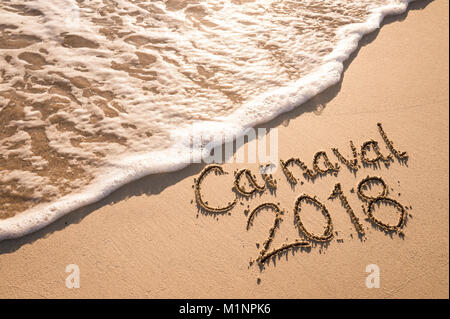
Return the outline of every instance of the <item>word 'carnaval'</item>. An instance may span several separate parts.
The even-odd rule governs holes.
[[[280,160],[281,167],[289,182],[293,184],[297,184],[298,180],[289,169],[289,166],[296,165],[300,167],[304,175],[308,180],[312,180],[319,176],[331,173],[337,174],[341,166],[337,163],[332,164],[326,152],[320,151],[314,155],[312,169],[308,168],[306,164],[298,158],[293,157],[285,161]],[[374,140],[367,141],[362,144],[359,153],[362,164],[366,166],[377,165],[381,162],[387,165],[392,161],[394,156],[400,161],[406,161],[408,157],[407,153],[398,151],[394,146],[393,141],[389,139],[383,128],[381,123],[377,124],[380,135],[392,154],[386,155],[382,155],[378,142]],[[260,167],[261,175],[267,185],[259,185],[256,180],[256,176],[252,174],[249,169],[242,169],[235,174],[234,185],[234,189],[240,194],[244,196],[250,196],[257,192],[262,192],[269,188],[276,189],[276,182],[271,174],[268,173],[271,163]],[[196,199],[199,205],[205,210],[218,213],[225,212],[233,208],[237,202],[237,198],[222,207],[211,207],[203,199],[201,192],[201,185],[206,176],[212,172],[220,175],[227,174],[219,165],[210,165],[203,170],[197,179],[194,179],[194,187]],[[339,152],[338,148],[332,148],[333,152],[339,160],[351,170],[355,172],[361,167],[358,164],[358,152],[352,140],[349,142],[352,152],[352,159],[348,159]],[[252,188],[251,190],[247,190],[242,187],[241,182],[245,176]],[[371,152],[375,156],[369,157]]]

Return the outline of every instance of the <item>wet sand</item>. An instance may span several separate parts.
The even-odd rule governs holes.
[[[448,159],[448,1],[418,1],[403,15],[386,19],[381,30],[366,36],[348,63],[342,81],[295,110],[279,117],[262,127],[278,128],[280,160],[298,156],[311,168],[314,153],[325,150],[333,163],[338,162],[331,149],[338,148],[346,157],[351,158],[350,139],[358,150],[364,142],[373,139],[379,142],[382,154],[390,154],[376,128],[379,122],[398,150],[408,152],[409,158],[405,163],[394,159],[388,167],[360,167],[355,175],[342,164],[337,176],[330,174],[308,182],[297,167],[291,169],[300,182],[293,188],[280,168],[274,175],[278,185],[274,195],[267,191],[247,199],[239,197],[235,208],[224,214],[210,214],[198,209],[192,185],[205,165],[194,164],[179,172],[147,177],[123,187],[99,202],[74,212],[42,230],[23,238],[0,242],[0,298],[96,297],[207,298],[448,298],[448,243],[449,237]],[[285,212],[271,244],[270,249],[301,240],[294,221],[294,202],[302,192],[316,197],[327,207],[333,223],[333,237],[328,244],[316,244],[306,249],[291,249],[268,260],[262,270],[255,261],[274,222],[274,213],[261,211],[248,231],[246,211],[266,202],[278,203]],[[403,235],[384,232],[366,219],[361,206],[365,204],[356,194],[357,184],[368,175],[382,177],[389,189],[389,197],[408,207],[406,223],[402,228]],[[233,171],[245,168],[257,172],[257,164],[223,164],[222,169],[231,174],[204,180],[203,193],[211,205],[220,205],[233,200]],[[365,231],[365,237],[361,238],[339,199],[327,200],[336,183],[340,183],[344,194]],[[320,213],[305,206],[302,217],[309,230],[320,235],[327,223]],[[80,289],[67,289],[65,266],[76,263],[80,268]],[[377,264],[380,270],[380,288],[368,289],[365,284],[368,264]],[[381,206],[379,217],[396,221],[395,210]]]

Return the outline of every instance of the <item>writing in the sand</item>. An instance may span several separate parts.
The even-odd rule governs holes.
[[[302,248],[311,247],[311,243],[325,243],[331,241],[334,236],[332,218],[323,201],[312,195],[302,194],[296,198],[293,209],[295,224],[305,237],[277,248],[271,248],[271,244],[282,220],[283,212],[278,204],[270,202],[260,204],[251,211],[245,211],[248,217],[246,227],[247,231],[251,228],[258,213],[263,210],[273,211],[274,215],[273,224],[256,260],[261,265],[271,258],[292,248]],[[388,195],[388,185],[380,176],[368,176],[357,183],[357,195],[363,203],[363,211],[369,221],[380,230],[387,232],[394,232],[403,235],[401,230],[408,216],[407,209],[410,209]],[[276,190],[277,182],[269,172],[270,164],[260,166],[261,177],[264,183],[259,184],[255,175],[247,168],[235,172],[233,189],[237,195],[233,201],[219,207],[213,207],[203,198],[202,189],[202,184],[206,177],[213,173],[220,175],[227,174],[220,165],[208,165],[194,181],[194,190],[197,203],[200,208],[211,213],[225,213],[237,205],[239,196],[248,198],[256,193],[261,193],[268,189]],[[390,154],[382,154],[378,141],[372,140],[363,142],[358,153],[353,141],[349,141],[352,157],[347,159],[336,147],[331,149],[339,162],[353,172],[363,168],[383,164],[387,166],[396,159],[404,164],[408,159],[408,154],[395,148],[393,141],[388,137],[381,123],[377,123],[377,129]],[[294,165],[299,167],[307,181],[312,181],[319,176],[329,175],[337,176],[341,168],[338,162],[332,163],[325,151],[319,151],[314,155],[312,168],[308,167],[300,158],[293,157],[286,160],[280,160],[280,166],[289,183],[294,185],[299,182],[290,169]],[[347,198],[340,183],[336,183],[330,191],[329,200],[338,199],[348,214],[359,236],[364,237],[365,233],[364,226],[356,215]],[[311,205],[317,208],[325,217],[326,223],[323,233],[316,234],[307,229],[302,220],[302,209],[307,205]],[[383,206],[396,211],[398,218],[396,223],[390,224],[375,216],[375,210]],[[375,195],[369,195],[367,189],[377,187],[380,191]],[[241,185],[244,177],[247,181],[247,187]]]

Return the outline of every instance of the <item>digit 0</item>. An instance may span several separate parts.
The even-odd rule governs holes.
[[[330,241],[333,237],[333,226],[331,217],[328,211],[325,206],[319,201],[317,199],[307,195],[302,195],[297,198],[294,209],[294,213],[297,225],[301,231],[305,234],[306,237],[314,241],[323,242]],[[325,217],[327,221],[327,226],[322,235],[316,235],[312,233],[307,230],[302,222],[300,217],[301,207],[302,202],[308,203],[313,205],[319,208]]]

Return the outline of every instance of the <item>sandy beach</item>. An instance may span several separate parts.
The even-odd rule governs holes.
[[[449,298],[449,180],[448,1],[415,1],[403,15],[386,18],[381,29],[365,36],[348,61],[341,81],[299,107],[261,126],[278,129],[278,158],[284,161],[297,156],[311,168],[316,152],[325,151],[331,162],[341,164],[337,174],[327,174],[312,181],[305,179],[298,167],[288,167],[299,180],[293,187],[280,167],[273,175],[277,183],[275,192],[265,191],[250,197],[238,197],[235,207],[223,214],[208,213],[198,207],[193,186],[206,164],[192,164],[180,171],[148,176],[124,186],[98,202],[70,213],[44,229],[22,238],[0,242],[0,298]],[[269,248],[274,249],[301,239],[294,218],[294,204],[301,194],[316,196],[326,207],[332,220],[334,237],[329,242],[302,249],[291,249],[268,260],[261,269],[256,260],[274,222],[274,214],[268,211],[260,212],[247,231],[248,212],[263,203],[274,202],[285,212]],[[401,233],[385,232],[367,219],[362,207],[368,205],[357,196],[357,184],[367,176],[381,177],[387,186],[389,198],[405,207],[406,221]],[[337,159],[332,150],[336,147],[347,158],[351,158],[350,140],[359,152],[365,141],[376,140],[383,155],[391,154],[379,132],[378,122],[398,151],[406,151],[409,159],[400,162],[394,155],[390,165],[363,165],[354,173]],[[233,189],[233,171],[246,168],[256,174],[259,182],[258,164],[229,163],[220,165],[228,175],[210,177],[203,182],[203,195],[213,207],[223,205],[237,197]],[[302,212],[305,225],[314,233],[321,234],[326,221],[319,212],[306,205]],[[365,237],[360,237],[340,198],[328,199],[337,182],[364,229]],[[66,288],[66,267],[72,263],[80,267],[80,288]],[[380,288],[366,287],[367,265],[377,265],[380,273]],[[391,206],[382,205],[375,209],[378,218],[396,223],[399,212]],[[378,186],[368,191],[376,197]]]

